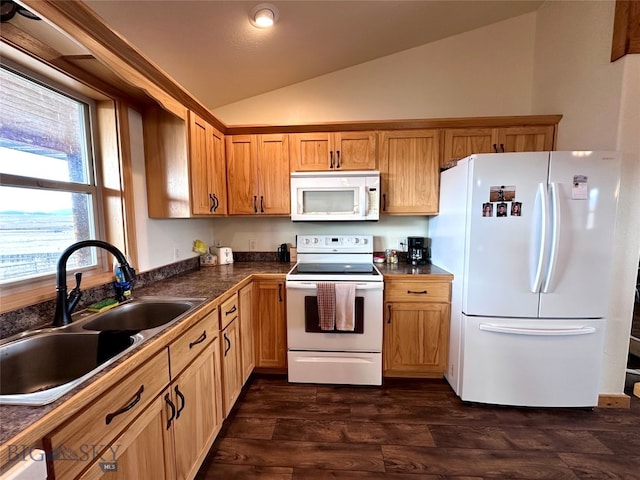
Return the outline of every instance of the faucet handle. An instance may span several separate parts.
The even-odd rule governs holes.
[[[81,281],[82,277],[82,272],[76,272],[74,276],[75,278],[75,286],[73,290],[79,290],[80,288]]]
[[[80,291],[80,287],[82,275],[82,272],[77,272],[74,274],[76,283],[75,286],[69,294],[67,298],[68,304],[68,310],[70,314],[75,308],[80,300],[82,296],[82,292]]]

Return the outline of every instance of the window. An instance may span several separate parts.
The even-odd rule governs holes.
[[[95,105],[93,101],[48,82],[44,82],[20,68],[3,64],[0,69],[0,285],[53,274],[61,252],[74,242],[100,237],[101,229],[99,221],[100,192],[97,183],[92,144],[92,120],[95,116]],[[71,257],[68,264],[68,270],[98,266],[99,260],[95,249],[82,249]]]

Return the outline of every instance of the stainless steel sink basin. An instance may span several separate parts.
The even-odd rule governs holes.
[[[0,403],[38,405],[49,403],[119,357],[136,343],[142,340],[141,336],[118,333],[100,333],[44,332],[11,341],[0,346]]]
[[[137,331],[153,329],[167,324],[197,306],[193,301],[185,300],[150,300],[134,300],[130,303],[124,304],[106,312],[83,324],[84,330],[109,331]]]
[[[44,405],[55,400],[121,357],[129,350],[185,316],[204,302],[205,298],[172,298],[140,297],[101,313],[79,312],[73,316],[71,325],[28,332],[0,341],[0,404],[35,405]]]

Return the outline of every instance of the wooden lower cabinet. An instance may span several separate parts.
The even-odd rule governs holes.
[[[284,371],[287,366],[286,314],[286,299],[285,284],[284,280],[262,280],[254,282],[253,288],[254,302],[254,326],[255,366],[259,367]]]
[[[440,377],[446,370],[449,333],[449,305],[436,303],[413,303],[385,302],[384,347],[383,353],[384,365],[384,372],[385,376]]]
[[[238,301],[240,324],[240,341],[242,349],[241,361],[242,369],[242,384],[246,383],[255,366],[255,354],[253,324],[253,284],[251,283],[238,291]]]
[[[164,410],[165,401],[160,395],[134,422],[97,460],[93,462],[88,470],[78,478],[82,480],[94,480],[98,479],[113,480],[128,480],[138,478],[147,478],[161,480],[170,480],[175,477],[166,467],[165,462],[173,453],[173,446],[170,438],[165,433],[166,422]]]
[[[193,479],[206,456],[223,422],[221,395],[222,390],[219,357],[220,342],[217,337],[177,379],[172,382],[168,390],[163,394],[165,422],[165,435],[170,437],[165,442],[173,447],[173,455],[168,456],[167,466],[169,478],[184,479]]]
[[[148,479],[172,480],[193,479],[205,458],[222,424],[220,368],[219,359],[219,339],[215,338],[197,358],[154,401],[101,455],[80,478],[84,480],[94,479],[115,480]]]
[[[221,332],[222,343],[221,347],[222,351],[221,357],[223,377],[223,407],[225,418],[229,413],[239,395],[243,384],[242,380],[241,347],[239,325],[239,321],[237,316]]]
[[[448,359],[451,284],[447,281],[398,281],[386,278],[385,283],[383,363],[383,375],[391,377],[442,377],[446,370]]]

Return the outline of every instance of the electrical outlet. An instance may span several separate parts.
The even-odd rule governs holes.
[[[257,240],[255,239],[250,239],[249,242],[249,250],[252,251],[257,251]]]
[[[217,247],[221,247],[222,246],[222,242],[219,240],[218,239],[215,243],[216,248]]]
[[[406,246],[406,239],[404,238],[399,238],[397,242],[397,249],[400,251],[404,251]]]
[[[178,247],[174,247],[173,250],[173,256],[174,260],[178,260],[180,257],[180,251]]]

